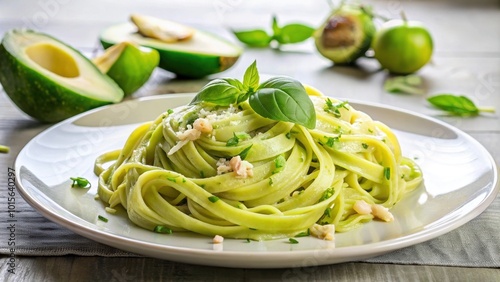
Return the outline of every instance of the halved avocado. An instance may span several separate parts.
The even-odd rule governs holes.
[[[143,46],[149,47],[157,50],[160,55],[160,60],[159,67],[183,77],[192,78],[198,78],[223,71],[233,66],[243,52],[242,48],[230,42],[220,38],[210,33],[204,32],[200,30],[195,30],[194,34],[187,40],[182,40],[175,42],[168,43],[154,38],[144,36],[139,33],[137,27],[131,23],[124,23],[109,27],[102,32],[100,36],[100,40],[104,48],[107,48],[123,41],[131,41]]]
[[[87,110],[100,106],[121,101],[124,93],[113,80],[100,72],[95,65],[78,51],[64,43],[48,35],[29,30],[13,29],[4,35],[0,48],[0,82],[11,100],[25,113],[42,122],[57,122]]]
[[[101,72],[106,74],[116,82],[124,92],[125,96],[131,95],[133,93],[147,82],[153,71],[157,66],[159,62],[159,55],[157,51],[153,49],[137,45],[131,42],[122,42],[109,48],[100,56],[92,60],[95,65],[101,70]]]
[[[317,49],[322,55],[337,64],[347,64],[353,62],[363,55],[370,47],[371,42],[376,30],[372,19],[372,15],[365,9],[359,6],[353,6],[343,5],[338,9],[333,11],[322,26],[316,30],[314,36]]]

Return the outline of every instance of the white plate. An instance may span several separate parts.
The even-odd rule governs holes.
[[[193,94],[172,94],[130,101],[90,111],[62,122],[48,129],[30,141],[20,153],[15,165],[19,190],[28,203],[49,219],[77,233],[94,240],[117,248],[153,257],[188,263],[230,267],[267,268],[306,266],[338,263],[368,258],[431,239],[457,228],[480,214],[494,199],[498,191],[496,166],[490,154],[476,141],[466,134],[442,122],[417,114],[379,105],[349,101],[354,107],[367,113],[394,129],[401,143],[404,155],[416,159],[423,171],[425,184],[407,196],[392,209],[395,219],[393,223],[371,222],[356,230],[336,235],[336,245],[311,237],[298,238],[299,244],[290,244],[287,239],[260,242],[226,239],[223,244],[211,244],[211,238],[189,233],[159,234],[139,228],[128,221],[123,212],[117,215],[106,214],[102,202],[94,200],[97,178],[92,171],[95,158],[103,152],[120,148],[131,131],[140,123],[152,120],[164,111],[189,102]],[[90,191],[70,188],[70,178],[75,176],[87,177],[94,184]],[[107,223],[96,220],[99,214],[110,219]]]

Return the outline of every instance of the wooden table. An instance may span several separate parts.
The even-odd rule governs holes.
[[[109,24],[126,21],[130,13],[137,12],[163,17],[218,31],[225,27],[269,26],[271,14],[277,14],[280,22],[299,21],[318,26],[327,14],[327,1],[233,1],[225,0],[203,1],[166,1],[154,0],[140,1],[73,1],[51,0],[44,1],[27,0],[2,2],[0,6],[0,33],[15,27],[25,26],[49,33],[90,55],[100,51],[96,35]],[[16,275],[8,274],[8,257],[2,256],[0,260],[0,279],[12,281],[97,281],[219,280],[242,281],[285,280],[321,281],[325,280],[348,281],[466,281],[499,281],[500,270],[492,268],[473,268],[414,265],[352,263],[297,269],[233,269],[172,263],[150,258],[125,258],[69,256],[55,257],[18,257]],[[389,17],[398,17],[400,9],[404,8],[408,17],[425,22],[432,32],[435,42],[433,62],[418,73],[424,78],[429,94],[449,92],[471,96],[480,104],[500,108],[500,1],[468,1],[369,1],[379,13]],[[317,54],[311,41],[278,51],[267,49],[247,49],[236,66],[220,75],[241,77],[245,68],[256,58],[261,73],[290,75],[323,91],[328,95],[353,99],[373,101],[435,116],[437,112],[429,107],[422,96],[389,94],[383,90],[382,85],[387,76],[372,59],[361,59],[358,67],[331,67],[331,63]],[[7,182],[6,170],[12,166],[16,155],[29,140],[47,127],[32,120],[17,109],[4,93],[0,93],[0,143],[12,147],[9,155],[0,155],[0,186]],[[498,164],[500,159],[500,123],[497,116],[466,119],[460,118],[442,118],[447,122],[469,133],[487,148]],[[158,69],[148,85],[136,93],[134,97],[164,93],[197,91],[207,80],[186,81],[173,79],[173,75]],[[2,209],[5,205],[5,199],[1,199]]]

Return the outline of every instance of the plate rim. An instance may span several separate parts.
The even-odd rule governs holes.
[[[376,102],[334,97],[340,100],[347,100],[352,104],[359,104],[375,108],[386,109],[413,116],[438,124],[466,138],[485,153],[492,168],[493,175],[492,188],[488,191],[488,195],[475,205],[470,212],[444,223],[424,229],[420,231],[392,239],[359,245],[335,248],[330,260],[325,259],[311,263],[298,263],[297,257],[302,259],[306,256],[315,254],[319,249],[284,251],[270,251],[245,253],[241,251],[230,251],[216,252],[212,250],[165,245],[149,242],[127,237],[86,226],[68,219],[64,216],[44,207],[39,200],[23,187],[20,174],[21,170],[20,156],[39,136],[57,127],[93,113],[106,110],[124,103],[141,103],[148,100],[183,98],[191,97],[195,93],[177,93],[173,94],[162,94],[130,99],[121,103],[103,106],[82,113],[55,124],[43,130],[30,140],[20,151],[16,157],[14,165],[16,172],[16,187],[26,202],[46,218],[57,224],[91,240],[126,251],[160,259],[167,259],[158,254],[168,254],[174,256],[167,260],[193,264],[192,258],[196,257],[198,261],[193,263],[201,265],[242,268],[277,268],[313,266],[332,264],[370,258],[433,239],[449,232],[465,224],[479,215],[491,205],[500,189],[497,164],[487,149],[478,141],[467,133],[439,119],[412,111]],[[244,257],[248,266],[243,266],[238,260],[234,260],[235,256]],[[142,248],[152,248],[153,252],[146,253],[138,251]],[[212,259],[200,261],[202,257],[212,257],[217,255],[217,259]],[[277,258],[281,259],[270,263],[269,259],[274,260]],[[230,264],[221,265],[221,260]],[[351,255],[346,257],[341,256],[347,253]]]

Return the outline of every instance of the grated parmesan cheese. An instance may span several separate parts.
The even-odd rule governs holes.
[[[375,204],[370,208],[372,208],[372,212],[373,216],[387,222],[390,222],[394,220],[394,216],[393,215],[389,210],[389,209],[381,205]]]
[[[363,200],[357,200],[353,206],[354,212],[355,210],[358,214],[365,215],[370,214],[372,213],[372,209],[371,205],[367,203]]]
[[[216,244],[218,244],[223,243],[224,239],[225,238],[219,235],[215,235],[213,239],[213,243]]]
[[[315,237],[326,240],[330,241],[334,241],[335,228],[334,224],[321,225],[319,224],[314,224],[310,229],[310,234]]]

